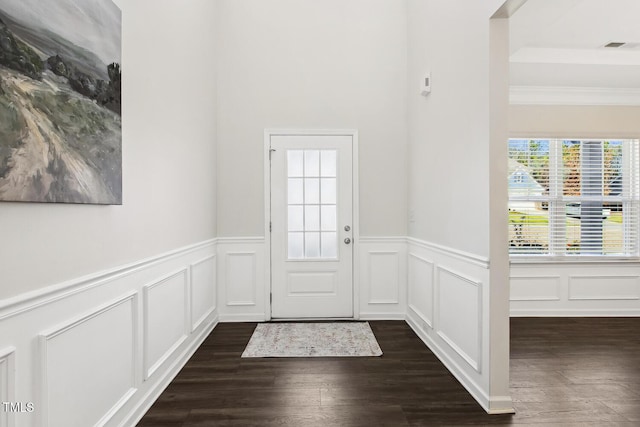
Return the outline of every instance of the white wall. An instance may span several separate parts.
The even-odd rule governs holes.
[[[214,237],[216,220],[215,122],[215,64],[214,49],[215,27],[212,23],[216,3],[206,0],[191,0],[188,7],[179,2],[168,0],[141,1],[117,0],[123,12],[123,206],[97,206],[21,203],[0,203],[0,298],[7,298],[134,261]]]
[[[23,427],[47,426],[132,425],[140,418],[217,323],[217,249],[215,240],[216,202],[215,48],[216,3],[208,0],[192,0],[187,3],[168,0],[117,0],[123,12],[123,206],[101,206],[1,203],[0,210],[0,395],[3,401],[33,403],[33,412],[0,414],[0,425]]]
[[[531,262],[513,261],[510,268],[511,284],[511,316],[640,316],[640,262]],[[542,137],[599,138],[603,137],[628,138],[640,138],[640,106],[579,106],[511,105],[510,110],[510,136],[515,137]]]
[[[218,99],[218,235],[226,237],[264,236],[263,136],[265,128],[328,129],[357,129],[359,133],[360,159],[360,234],[366,236],[402,236],[406,234],[406,214],[407,186],[405,81],[406,77],[406,2],[396,0],[270,0],[220,0]]]
[[[509,412],[513,410],[509,394],[508,261],[506,250],[506,213],[506,155],[508,88],[508,28],[506,19],[489,21],[502,4],[502,0],[480,2],[471,0],[452,2],[433,0],[408,0],[408,84],[409,192],[408,300],[408,322],[425,342],[489,413]],[[425,72],[431,72],[431,93],[425,97],[420,95],[419,87]]]
[[[410,158],[409,204],[412,220],[409,224],[409,236],[483,256],[489,255],[489,146],[489,18],[500,4],[499,0],[476,2],[472,1],[456,2],[426,1],[409,1],[409,61],[408,84]],[[432,91],[427,97],[419,96],[419,84],[425,71],[431,71]]]

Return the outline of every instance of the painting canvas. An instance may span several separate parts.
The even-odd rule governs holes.
[[[0,201],[107,204],[122,204],[121,58],[121,10],[110,0],[0,0]]]

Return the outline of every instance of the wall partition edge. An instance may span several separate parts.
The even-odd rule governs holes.
[[[218,323],[216,280],[217,258],[217,239],[210,239],[134,262],[0,301],[0,326],[3,331],[0,341],[0,349],[10,349],[0,362],[11,369],[11,375],[1,375],[11,401],[34,403],[34,412],[7,413],[2,425],[21,427],[50,426],[126,426],[135,425]]]
[[[491,395],[489,375],[490,370],[489,321],[485,302],[489,297],[490,287],[490,259],[411,237],[407,241],[407,294],[406,321],[425,344],[440,360],[483,408],[490,414],[513,413],[511,396]]]

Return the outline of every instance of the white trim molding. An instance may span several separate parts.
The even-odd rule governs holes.
[[[435,293],[436,297],[436,334],[446,343],[466,362],[478,373],[482,373],[481,359],[482,355],[483,312],[482,307],[482,282],[446,267],[438,265],[436,269]],[[470,285],[476,290],[464,295],[459,289],[456,293],[455,298],[447,303],[441,300],[443,289],[442,273],[447,274],[457,282],[456,286],[464,285]],[[457,325],[454,331],[458,336],[454,337],[452,333],[445,331],[446,327],[441,317],[443,312],[449,313],[458,318],[451,321]],[[464,303],[463,309],[452,312],[442,309]],[[468,341],[471,348],[463,348],[462,341]],[[475,338],[468,340],[467,337],[474,334],[475,328]],[[449,288],[453,287],[453,283],[447,283]],[[460,320],[466,320],[468,324],[463,324]],[[475,316],[469,314],[475,311]]]
[[[143,370],[144,380],[148,380],[154,373],[158,369],[166,362],[188,337],[191,331],[188,324],[190,303],[188,280],[188,274],[189,270],[185,267],[161,277],[148,284],[143,286],[143,360],[144,366]],[[158,347],[161,354],[153,354],[158,352]]]
[[[0,321],[40,307],[91,289],[92,288],[102,286],[158,264],[202,249],[216,244],[216,239],[211,239],[206,241],[187,246],[115,268],[102,271],[38,290],[18,295],[9,299],[0,300]]]
[[[510,86],[510,105],[574,105],[627,106],[636,106],[640,105],[640,89],[634,88],[604,88],[582,87],[562,87],[540,86]]]
[[[0,402],[15,402],[15,347],[8,347],[0,350]],[[2,410],[0,413],[0,426],[13,427],[15,426],[15,413]]]
[[[216,310],[216,298],[217,290],[215,286],[217,267],[217,254],[212,254],[197,260],[189,264],[190,303],[191,313],[190,326],[191,324],[191,334],[200,327]],[[205,277],[200,279],[198,274],[200,274],[198,270],[205,268],[207,264],[211,264],[212,270],[204,270]]]
[[[268,301],[269,289],[266,283],[269,266],[266,260],[266,239],[262,237],[219,238],[217,248],[217,281],[218,285],[217,308],[221,322],[243,322],[268,320]]]
[[[353,296],[358,302],[359,310],[356,317],[362,320],[381,320],[404,319],[406,314],[407,294],[407,265],[406,238],[394,237],[361,237],[358,242],[359,250],[359,258],[354,260],[354,275],[357,279],[357,285],[353,288],[359,292]]]
[[[109,270],[86,276],[2,301],[0,308],[0,320],[3,332],[0,339],[0,395],[4,399],[23,403],[33,401],[34,412],[19,414],[20,425],[134,425],[179,371],[218,322],[214,299],[217,292],[215,269],[217,244],[215,239],[202,242]],[[194,317],[194,289],[209,299],[198,306],[198,315]],[[2,426],[12,426],[16,420],[13,414],[0,414]],[[157,347],[152,360],[144,360],[150,345]],[[168,328],[161,332],[164,315],[168,313]]]
[[[406,321],[421,339],[488,413],[514,413],[510,396],[491,396],[490,391],[490,331],[489,312],[486,308],[491,293],[489,260],[483,257],[412,238],[408,238],[407,256],[408,262],[408,292]]]
[[[510,263],[510,281],[511,293],[510,312],[513,317],[524,316],[560,317],[581,316],[640,316],[640,262],[619,262],[615,261],[608,263],[600,261],[595,263],[575,262],[567,263],[561,262]]]
[[[40,403],[38,412],[42,427],[89,422],[98,426],[103,426],[130,400],[137,390],[136,367],[138,342],[137,313],[137,292],[131,292],[117,300],[61,325],[56,326],[40,334]],[[96,406],[92,396],[85,393],[74,396],[70,393],[55,393],[56,386],[63,386],[73,390],[83,390],[83,383],[90,384],[103,383],[97,380],[115,376],[120,377],[112,381],[112,389],[107,392],[101,390],[100,397],[107,405],[103,414],[78,413],[87,406]],[[111,340],[97,345],[87,345],[86,339],[100,334],[106,326],[114,329]],[[64,415],[76,417],[72,422],[65,421]],[[69,345],[73,346],[73,351],[68,353]],[[121,389],[113,390],[113,383]],[[117,359],[113,360],[113,355],[117,355]],[[75,412],[74,408],[83,408]]]
[[[455,258],[480,267],[487,269],[489,268],[489,258],[481,256],[460,250],[411,237],[405,238],[409,244],[418,247],[437,252],[444,255]]]

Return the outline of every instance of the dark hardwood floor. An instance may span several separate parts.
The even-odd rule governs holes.
[[[356,358],[240,359],[256,323],[219,324],[140,422],[138,426],[368,426],[500,425],[575,426],[640,426],[640,318],[516,318],[511,320],[511,384],[517,415],[487,415],[466,391],[403,321],[379,321],[370,323],[384,353],[382,357]]]

